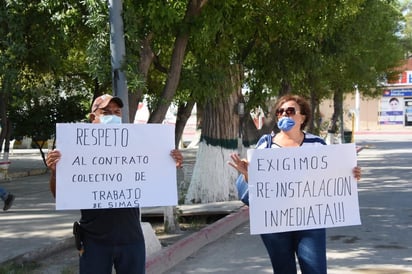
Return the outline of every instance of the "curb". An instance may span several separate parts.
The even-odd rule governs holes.
[[[0,181],[9,181],[14,178],[19,178],[37,175],[47,174],[48,170],[47,168],[38,168],[36,169],[30,169],[26,171],[9,171],[6,173],[0,174]]]
[[[410,135],[412,134],[412,130],[395,130],[391,131],[387,130],[389,131],[355,131],[354,135],[356,136],[357,135]]]
[[[33,169],[26,171],[22,171],[12,172],[8,174],[8,177],[11,178],[18,178],[31,176],[38,175],[46,174],[48,171],[48,169],[46,168],[40,168],[38,169]]]
[[[74,242],[74,237],[72,236],[70,237],[62,240],[54,244],[51,244],[46,246],[23,254],[1,263],[0,264],[14,263],[21,264],[28,262],[31,262],[43,259],[56,253],[58,253],[66,249],[71,248],[75,249]]]
[[[163,249],[155,254],[147,258],[146,263],[146,274],[158,274],[163,273],[179,263],[207,244],[211,243],[245,222],[249,219],[249,208],[244,205],[239,211],[226,216],[216,222],[185,238],[178,241],[172,245]]]

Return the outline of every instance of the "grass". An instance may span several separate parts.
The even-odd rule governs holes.
[[[41,273],[42,265],[36,262],[26,262],[22,263],[5,263],[0,265],[0,274],[30,274]],[[74,274],[78,273],[78,269],[77,266],[68,266],[66,267],[60,271],[60,274]]]
[[[37,263],[33,262],[28,262],[26,263],[19,264],[15,263],[5,263],[0,265],[0,273],[5,274],[28,274],[33,273],[34,270],[40,266]]]

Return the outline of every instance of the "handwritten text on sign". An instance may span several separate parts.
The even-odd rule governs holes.
[[[252,234],[261,234],[268,233],[354,225],[360,224],[360,220],[357,187],[357,183],[352,171],[356,164],[356,150],[354,144],[344,144],[340,145],[316,146],[293,148],[265,149],[258,149],[248,150],[248,156],[250,160],[249,169],[250,224]]]
[[[56,203],[56,209],[76,209],[113,208],[155,206],[169,206],[177,204],[177,191],[175,163],[169,153],[174,147],[174,126],[170,125],[150,124],[141,125],[127,124],[111,125],[79,123],[77,124],[56,124],[57,149],[61,152],[62,156],[57,166]]]

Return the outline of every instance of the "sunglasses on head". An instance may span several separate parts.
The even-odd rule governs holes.
[[[296,110],[294,107],[289,107],[285,109],[284,108],[280,108],[276,110],[276,116],[281,116],[285,112],[287,116],[294,115],[295,115],[297,111]]]

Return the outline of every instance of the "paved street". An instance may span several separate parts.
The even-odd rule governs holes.
[[[359,195],[362,225],[358,226],[335,228],[328,229],[327,243],[328,247],[328,266],[330,274],[358,273],[371,274],[391,274],[412,273],[412,170],[411,166],[412,152],[412,135],[362,135],[356,137],[356,143],[366,147],[359,154],[358,163],[363,169],[363,178],[359,185]],[[264,247],[259,236],[250,236],[249,231],[249,224],[245,223],[215,242],[203,248],[167,272],[171,274],[196,273],[263,273],[273,273]]]

